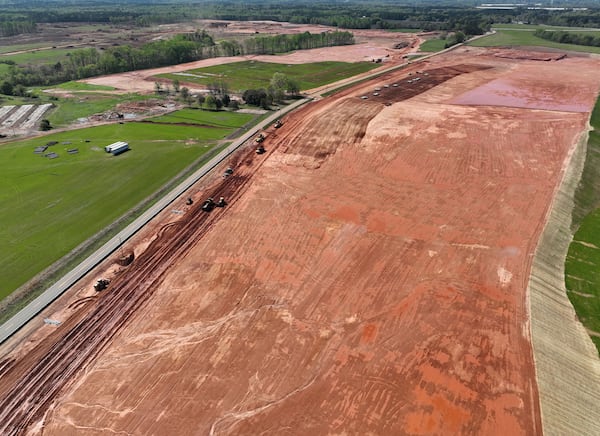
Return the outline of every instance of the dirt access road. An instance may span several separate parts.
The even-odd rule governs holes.
[[[6,359],[0,368],[0,429],[3,434],[25,431],[48,434],[128,433],[133,434],[540,434],[542,422],[530,338],[527,285],[532,257],[554,194],[578,136],[584,129],[600,85],[597,58],[570,58],[546,62],[500,57],[490,50],[463,48],[316,102],[287,117],[283,128],[268,131],[265,156],[249,150],[230,162],[235,176],[197,187],[193,198],[224,195],[230,204],[209,214],[200,211],[198,201],[175,220],[164,214],[153,232],[141,235],[135,263],[114,276],[110,289],[90,299],[88,283],[74,298],[70,317],[58,328],[50,326]]]

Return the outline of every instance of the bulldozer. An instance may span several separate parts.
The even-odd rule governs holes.
[[[219,201],[214,205],[217,207],[223,207],[227,204],[224,198],[225,197],[220,197]]]
[[[281,120],[282,119],[277,119],[274,124],[273,127],[277,129],[278,128],[280,128],[283,124]]]
[[[265,140],[265,136],[261,133],[255,138],[255,141],[256,143],[260,143],[264,141]]]
[[[215,203],[212,197],[210,197],[206,200],[205,200],[202,206],[202,210],[206,212],[209,212],[213,210],[215,206]]]
[[[102,279],[97,280],[97,281],[94,285],[94,290],[97,292],[99,292],[107,288],[110,282],[110,280],[101,278]]]
[[[262,144],[257,147],[256,152],[258,154],[264,154],[266,151],[263,145]]]

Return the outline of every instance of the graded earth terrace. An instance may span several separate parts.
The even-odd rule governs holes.
[[[113,282],[107,290],[94,295],[90,278],[55,317],[64,320],[62,326],[45,326],[30,342],[7,357],[0,368],[0,433],[43,431],[46,435],[111,433],[156,434],[435,434],[542,434],[543,416],[533,354],[527,288],[533,256],[551,205],[600,88],[599,59],[575,56],[541,62],[536,56],[498,56],[498,50],[462,48],[454,52],[420,62],[307,105],[283,119],[283,127],[266,131],[263,155],[248,147],[226,163],[234,174],[205,181],[190,193],[195,201],[181,217],[166,213],[135,241],[136,260],[126,268],[104,265]],[[225,196],[228,205],[208,213],[200,208],[205,197]]]

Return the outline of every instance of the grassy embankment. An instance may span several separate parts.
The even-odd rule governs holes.
[[[420,45],[419,50],[421,52],[431,52],[431,53],[440,51],[444,49],[447,41],[444,39],[429,39],[424,42],[424,43]]]
[[[588,331],[594,343],[600,352],[600,200],[600,98],[596,103],[591,119],[591,124],[595,130],[590,132],[587,149],[586,161],[581,181],[575,196],[575,208],[573,212],[573,218],[572,229],[576,231],[570,245],[565,264],[565,280],[568,296],[576,311],[579,318]]]
[[[546,47],[560,49],[567,51],[572,51],[592,53],[600,53],[600,47],[585,46],[570,44],[562,44],[536,37],[533,32],[541,26],[513,25],[498,25],[496,33],[476,40],[468,44],[476,47],[515,46]],[[544,26],[543,28],[547,30],[568,30],[577,33],[583,32],[579,29]],[[585,32],[586,34],[600,34],[600,32],[596,31]]]
[[[385,29],[388,31],[394,33],[419,33],[423,31],[422,29],[406,28],[400,28],[396,29]]]
[[[88,238],[94,235],[141,202],[212,148],[220,140],[252,120],[255,115],[226,112],[213,113],[196,110],[187,110],[167,116],[152,119],[158,124],[134,122],[108,125],[53,134],[45,137],[4,144],[0,149],[0,219],[0,230],[0,298],[4,297]],[[102,147],[119,139],[130,142],[131,150],[117,157],[105,153]],[[34,148],[50,141],[59,141],[46,151],[58,152],[59,158],[49,159],[33,153]],[[78,148],[78,154],[68,154],[67,149]],[[187,125],[178,125],[182,116]]]
[[[565,284],[569,298],[579,318],[588,331],[592,340],[600,352],[600,178],[600,98],[596,103],[590,122],[594,130],[590,132],[587,148],[586,160],[582,178],[575,195],[575,205],[572,216],[572,229],[575,233],[565,261]],[[595,47],[558,43],[536,37],[532,32],[542,26],[512,25],[499,25],[496,34],[474,41],[469,45],[478,46],[516,46],[547,47],[580,52],[600,53],[600,47]],[[599,34],[598,30],[551,27],[543,26],[547,30],[566,30],[579,33],[584,31],[588,34]]]
[[[162,74],[158,77],[201,85],[207,85],[213,82],[224,81],[232,92],[242,92],[247,89],[254,89],[267,88],[274,73],[280,72],[297,82],[301,90],[311,89],[368,71],[382,65],[370,62],[349,63],[332,61],[301,64],[283,64],[252,61],[243,61],[191,70],[178,74]]]

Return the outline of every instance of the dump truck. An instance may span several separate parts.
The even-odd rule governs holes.
[[[107,288],[110,282],[110,280],[101,278],[94,284],[94,288],[96,292],[102,291],[103,290]]]
[[[281,120],[279,119],[277,119],[273,126],[275,127],[273,128],[280,128],[283,124]]]

